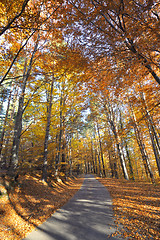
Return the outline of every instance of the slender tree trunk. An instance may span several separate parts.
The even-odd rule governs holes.
[[[18,154],[20,141],[20,137],[22,129],[22,119],[24,103],[24,96],[26,87],[27,79],[28,79],[26,76],[25,78],[26,69],[26,65],[27,63],[25,61],[24,71],[23,84],[22,82],[21,93],[19,98],[19,102],[18,109],[15,121],[14,134],[12,148],[11,153],[9,175],[14,176],[16,175],[16,171],[18,164]],[[29,73],[28,76],[29,77]]]
[[[111,156],[111,153],[109,149],[107,149],[108,151],[109,164],[110,166],[111,172],[111,176],[113,179],[114,175],[114,169]]]
[[[97,171],[96,166],[94,159],[94,153],[93,146],[93,142],[91,139],[91,155],[92,159],[93,171],[94,174],[98,174],[97,173],[96,169]]]
[[[54,76],[53,74],[52,83],[51,81],[51,86],[49,98],[47,103],[48,104],[47,109],[47,121],[45,134],[44,149],[43,165],[42,172],[42,180],[46,182],[47,182],[47,161],[48,149],[48,145],[49,133],[50,129],[51,113],[52,106],[53,90],[54,80]]]
[[[70,136],[69,139],[69,144],[68,145],[69,149],[68,152],[69,150],[68,156],[69,154],[69,174],[71,177],[72,173],[72,149],[71,148],[72,136]]]
[[[11,131],[8,129],[9,130],[5,131],[5,136],[6,140],[4,140],[4,142],[5,146],[3,156],[1,152],[1,158],[2,158],[4,163],[7,169],[8,167],[9,169],[9,162],[7,160],[7,155],[10,150],[8,149],[9,145],[9,142],[11,138]],[[12,102],[10,104],[10,115],[8,123],[10,129],[12,123],[15,112],[16,105],[16,101],[18,93],[18,91],[16,87],[15,90]]]
[[[123,173],[124,178],[128,180],[129,180],[129,178],[127,170],[125,161],[121,145],[120,140],[120,139],[117,133],[116,128],[113,121],[110,119],[109,122],[113,133],[115,138],[117,148],[118,154],[120,161]]]
[[[97,162],[97,166],[98,170],[97,172],[99,176],[102,176],[102,172],[101,167],[100,157],[97,149],[97,145],[96,147],[95,152],[95,162]]]
[[[118,175],[117,168],[117,164],[118,163],[114,162],[114,170],[115,178],[118,179],[119,178]]]
[[[102,146],[101,139],[100,135],[98,121],[97,124],[97,129],[99,144],[100,152],[101,156],[102,166],[102,171],[104,178],[106,176],[104,163],[103,154]]]
[[[96,149],[93,144],[93,150],[94,148],[93,155],[93,156],[95,164],[95,171],[98,176],[99,174],[99,170],[98,166],[97,155]]]
[[[62,140],[63,138],[62,145],[62,152],[61,167],[61,171],[65,176],[66,178],[66,144],[65,131],[63,131],[63,133]]]
[[[135,180],[133,172],[132,164],[129,152],[127,142],[125,138],[122,140],[125,147],[126,152],[129,165],[129,169],[131,178],[133,180]],[[123,125],[121,111],[119,108],[120,118],[120,122],[122,132],[123,130]]]
[[[0,139],[0,162],[2,162],[2,151],[4,140],[5,133],[6,129],[6,125],[8,120],[9,109],[10,107],[11,97],[13,85],[11,85],[10,94],[9,95],[7,107],[4,121],[3,126],[3,127]],[[6,164],[3,163],[5,166],[6,168]]]
[[[144,111],[145,111],[143,115],[145,114],[146,118],[146,121],[148,128],[151,140],[152,146],[156,161],[159,175],[160,177],[160,145],[158,137],[154,126],[152,118],[148,110],[147,103],[146,105],[145,97],[143,92],[140,93],[142,102],[144,106]]]
[[[22,119],[24,103],[24,98],[26,86],[27,81],[29,77],[31,71],[33,59],[38,47],[39,35],[38,36],[37,41],[34,48],[30,61],[27,72],[26,71],[26,64],[25,62],[24,70],[23,81],[21,89],[21,93],[19,98],[19,102],[18,109],[15,121],[14,135],[13,139],[13,143],[11,153],[10,164],[9,175],[14,177],[15,175],[16,177],[16,172],[18,164],[18,155],[19,149],[20,139],[22,128]]]
[[[152,144],[152,146],[155,157],[157,165],[159,175],[160,177],[160,154],[159,154],[157,146],[156,147],[154,136],[150,125],[148,122],[148,127],[151,140]]]
[[[149,173],[149,177],[150,176],[152,182],[154,182],[154,177],[150,164],[149,160],[145,147],[144,143],[143,143],[139,127],[136,120],[136,117],[133,110],[132,104],[130,102],[131,113],[131,117],[135,133],[137,142],[139,146],[140,151],[142,156],[143,161],[147,177]]]
[[[122,169],[124,178],[127,180],[129,180],[129,178],[127,170],[125,161],[122,149],[121,142],[120,138],[116,129],[116,125],[114,121],[116,120],[114,120],[115,118],[114,113],[111,105],[110,102],[109,97],[106,102],[106,98],[104,101],[104,108],[106,111],[107,120],[113,133],[116,143],[117,150],[118,154]]]
[[[65,104],[64,95],[64,83],[62,83],[61,93],[60,100],[60,116],[59,114],[60,120],[60,128],[59,135],[58,148],[58,152],[56,158],[56,170],[55,174],[57,177],[58,173],[58,168],[61,161],[60,157],[61,157],[61,152],[63,145],[62,146],[63,142],[62,139],[63,141],[64,127],[64,123],[63,108]],[[65,156],[64,154],[65,153],[62,153],[63,155],[63,161]]]
[[[128,162],[129,164],[130,175],[132,180],[135,180],[133,170],[132,164],[129,152],[128,147],[126,140],[125,141],[125,147],[127,155]]]

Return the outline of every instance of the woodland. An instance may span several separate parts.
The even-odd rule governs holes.
[[[47,182],[52,178],[65,180],[68,176],[84,173],[94,173],[101,177],[109,177],[137,181],[147,181],[155,184],[160,178],[160,134],[159,130],[160,122],[160,64],[159,60],[160,52],[160,4],[158,0],[138,0],[134,1],[122,0],[61,0],[57,1],[51,0],[0,0],[0,127],[0,173],[2,177],[16,181],[20,174],[33,173],[39,172],[43,181]]]
[[[160,2],[155,0],[0,0],[0,238],[5,240],[22,239],[37,226],[50,217],[53,212],[69,200],[81,186],[83,174],[90,173],[95,174],[100,182],[109,190],[113,200],[113,207],[117,225],[123,225],[122,237],[132,237],[129,239],[159,239],[160,199],[160,70]]]

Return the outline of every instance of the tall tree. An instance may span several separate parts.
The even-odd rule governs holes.
[[[135,133],[137,142],[139,146],[139,147],[142,157],[145,169],[147,177],[148,177],[148,173],[151,179],[153,183],[154,181],[154,177],[150,164],[149,158],[147,153],[146,150],[145,146],[143,142],[139,126],[138,125],[135,114],[133,108],[132,104],[130,102],[131,114],[131,118]]]
[[[46,183],[47,181],[47,161],[48,147],[49,133],[50,129],[51,115],[52,103],[53,95],[53,91],[54,79],[55,81],[54,76],[54,72],[52,78],[51,82],[50,91],[50,92],[47,97],[47,120],[45,133],[44,148],[44,157],[43,161],[42,176],[42,181],[43,179]]]
[[[11,176],[14,175],[15,177],[18,164],[18,155],[19,149],[20,139],[22,128],[22,116],[24,112],[24,99],[26,87],[27,81],[30,75],[31,70],[34,57],[37,50],[38,45],[39,41],[39,33],[33,50],[29,63],[28,68],[27,70],[27,58],[25,61],[24,66],[24,70],[23,79],[21,87],[21,93],[19,99],[19,103],[15,121],[14,133],[12,149],[11,154],[10,163],[10,167],[9,172]]]

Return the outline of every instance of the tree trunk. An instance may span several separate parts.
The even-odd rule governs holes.
[[[126,152],[129,165],[129,169],[131,178],[133,180],[135,180],[133,173],[133,170],[130,156],[128,148],[127,142],[125,138],[123,138],[122,142],[123,140],[123,144],[125,147]],[[123,132],[123,125],[121,111],[119,108],[120,118],[120,123],[121,129]]]
[[[60,159],[61,155],[62,146],[63,148],[66,147],[61,144],[63,144],[62,142],[64,131],[63,126],[64,128],[64,123],[63,108],[65,104],[64,93],[64,83],[62,82],[61,94],[60,99],[60,116],[59,114],[60,120],[60,128],[59,135],[58,148],[58,152],[56,158],[56,170],[55,174],[57,177],[58,173],[58,168],[60,163],[62,159]],[[63,152],[63,161],[65,156],[64,154],[64,150]]]
[[[150,176],[152,182],[154,182],[154,177],[150,164],[149,160],[145,147],[144,143],[143,143],[140,130],[136,120],[136,117],[133,110],[132,104],[130,102],[131,114],[131,118],[133,125],[136,137],[137,143],[138,143],[141,154],[143,161],[147,177],[149,173],[149,177]]]
[[[143,92],[140,93],[142,102],[144,106],[144,111],[145,111],[143,115],[145,114],[146,118],[146,121],[148,128],[151,140],[152,146],[156,161],[159,175],[160,177],[160,145],[158,137],[154,126],[152,118],[148,110],[147,103],[146,105],[145,97]]]
[[[24,104],[24,98],[26,86],[27,81],[29,77],[31,71],[33,59],[38,47],[39,35],[38,35],[36,44],[35,45],[30,61],[27,72],[26,71],[26,63],[25,61],[24,71],[23,80],[21,88],[21,93],[19,98],[19,102],[18,109],[15,121],[14,134],[12,147],[11,154],[9,171],[9,175],[15,177],[17,173],[16,174],[18,163],[18,155],[19,149],[20,139],[22,128],[22,116],[24,112],[23,110]]]
[[[97,174],[96,163],[95,165],[94,156],[93,143],[92,139],[91,142],[91,155],[92,159],[93,173],[96,174]]]
[[[0,139],[0,163],[2,163],[2,151],[4,139],[6,129],[6,125],[8,120],[9,109],[10,107],[11,97],[13,85],[11,84],[10,94],[9,95],[7,107],[4,121],[3,126],[3,127]],[[1,167],[4,167],[6,168],[6,163],[3,162],[3,165],[5,165]]]
[[[125,147],[127,155],[127,157],[129,165],[130,175],[132,180],[135,180],[133,170],[132,164],[129,152],[128,147],[126,140],[124,140],[125,142]]]
[[[103,154],[102,145],[100,135],[98,121],[97,123],[97,129],[99,144],[100,152],[101,156],[102,166],[102,173],[104,177],[106,176],[104,163]]]
[[[46,182],[47,182],[47,162],[48,148],[48,144],[49,134],[50,128],[51,114],[52,104],[53,92],[54,78],[54,74],[52,79],[50,93],[48,100],[47,98],[47,105],[48,103],[47,110],[47,121],[45,134],[44,149],[43,165],[42,172],[42,180]]]
[[[159,154],[157,146],[156,147],[154,136],[150,125],[148,122],[148,127],[151,140],[152,144],[152,146],[155,157],[157,165],[159,175],[160,177],[160,154]]]
[[[120,141],[120,139],[117,133],[115,125],[113,121],[113,120],[110,119],[112,118],[107,117],[108,119],[109,124],[110,122],[111,129],[115,138],[117,149],[118,154],[122,169],[124,178],[127,180],[129,180],[129,178],[127,170],[125,161],[123,153],[122,148]]]
[[[2,158],[4,163],[7,169],[8,167],[9,169],[9,161],[7,161],[7,156],[9,151],[10,153],[10,150],[8,148],[10,139],[12,138],[10,130],[6,130],[8,131],[5,131],[5,136],[6,140],[4,140],[5,148],[4,147],[4,151],[3,155],[1,152],[1,158]],[[16,100],[18,95],[18,91],[17,87],[15,87],[15,90],[14,94],[13,99],[10,105],[10,115],[8,123],[10,129],[10,124],[12,123],[15,112],[16,104]]]
[[[109,97],[107,97],[108,99],[106,100],[105,98],[104,103],[104,109],[107,111],[105,111],[108,123],[109,123],[110,127],[115,139],[116,143],[117,150],[118,154],[122,169],[123,175],[126,180],[129,180],[129,178],[127,170],[125,161],[122,149],[121,142],[120,138],[116,129],[116,126],[114,121],[115,118],[113,109],[110,103]]]

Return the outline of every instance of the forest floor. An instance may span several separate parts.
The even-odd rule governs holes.
[[[97,178],[103,185],[107,187],[111,195],[113,203],[113,208],[117,225],[121,224],[124,227],[120,230],[123,237],[128,239],[149,240],[155,239],[156,240],[160,239],[160,183],[156,184],[153,184],[145,182],[136,182],[124,180],[110,179],[105,179]]]
[[[9,198],[7,194],[0,196],[0,240],[18,240],[22,239],[37,226],[43,222],[52,215],[55,211],[63,206],[76,192],[81,186],[84,178],[75,178],[73,179],[69,178],[65,183],[61,182],[57,182],[51,181],[52,187],[40,180],[40,176],[38,175],[35,177],[28,175],[24,176],[20,176],[18,185],[15,189],[10,192]],[[0,183],[0,189],[3,193],[5,190]]]
[[[65,183],[60,182],[56,183],[52,181],[52,187],[50,187],[45,183],[40,180],[40,175],[35,177],[28,175],[24,176],[21,176],[19,180],[19,186],[16,187],[14,191],[12,190],[8,198],[7,194],[0,197],[0,240],[18,240],[22,239],[38,225],[45,221],[48,218],[58,209],[66,203],[76,192],[80,188],[83,181],[83,178],[68,179]],[[157,240],[160,239],[160,184],[154,184],[143,182],[137,182],[113,179],[105,179],[97,178],[105,186],[106,186],[110,193],[113,201],[113,207],[117,226],[117,230],[119,224],[123,226],[121,233],[125,239],[153,239]],[[0,190],[4,191],[3,187],[0,185]]]

